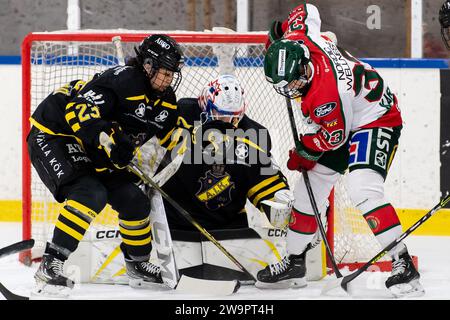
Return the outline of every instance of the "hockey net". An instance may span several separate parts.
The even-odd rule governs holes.
[[[134,56],[133,49],[147,35],[155,32],[147,32],[113,31],[102,31],[31,33],[25,38],[22,46],[23,92],[23,239],[36,239],[34,250],[21,254],[21,261],[28,264],[41,257],[47,240],[51,238],[59,210],[63,204],[56,203],[30,164],[26,144],[26,137],[30,127],[29,120],[30,115],[41,101],[54,90],[75,79],[87,80],[97,72],[118,64],[117,48],[112,41],[113,37],[120,36],[124,56]],[[265,33],[238,33],[204,32],[198,33],[176,32],[163,32],[174,37],[182,46],[186,64],[182,70],[183,79],[177,92],[177,97],[196,97],[203,86],[221,73],[234,73],[239,79],[244,89],[248,105],[247,114],[268,128],[271,136],[274,156],[292,187],[301,174],[286,170],[287,152],[294,144],[285,105],[285,98],[275,93],[272,87],[265,79],[263,69]],[[381,249],[361,215],[351,204],[345,189],[345,175],[336,187],[330,206],[328,237],[334,251],[337,262],[346,265],[367,261]],[[117,214],[108,206],[92,223],[90,228],[117,228]],[[294,101],[297,123],[300,123],[299,101]]]

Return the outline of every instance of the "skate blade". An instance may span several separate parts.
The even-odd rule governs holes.
[[[131,279],[130,277],[129,282],[129,286],[135,289],[148,289],[161,291],[170,290],[172,289],[163,283],[161,283],[145,281],[141,279]]]
[[[395,285],[390,287],[389,289],[394,297],[397,298],[404,298],[419,297],[424,295],[425,291],[420,283],[418,279],[416,279],[408,283]]]
[[[254,286],[260,289],[279,289],[298,288],[302,288],[307,286],[306,278],[302,278],[300,279],[292,279],[284,280],[277,282],[272,283],[257,281]]]
[[[38,281],[36,285],[32,290],[30,294],[30,300],[54,299],[66,299],[70,296],[71,288],[66,287],[62,286],[52,285]]]

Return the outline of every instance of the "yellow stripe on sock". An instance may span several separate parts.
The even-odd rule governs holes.
[[[63,207],[60,211],[60,214],[66,218],[79,226],[85,230],[87,230],[89,227],[89,223],[88,223],[72,213]]]
[[[141,240],[131,240],[123,238],[122,239],[123,243],[124,243],[128,245],[135,246],[142,246],[150,243],[151,241],[151,236],[148,237],[148,238]]]
[[[77,231],[66,225],[60,221],[56,221],[58,222],[55,225],[55,227],[66,233],[74,238],[79,241],[81,241],[83,237],[84,236]]]
[[[143,219],[144,220],[133,221],[129,221],[120,219],[119,222],[119,223],[129,227],[133,227],[140,226],[148,222],[149,220],[148,216],[147,218]]]
[[[95,219],[97,215],[97,213],[93,210],[86,206],[76,201],[72,200],[68,200],[67,203],[67,205],[72,207],[76,209],[80,212],[85,215],[91,219]]]

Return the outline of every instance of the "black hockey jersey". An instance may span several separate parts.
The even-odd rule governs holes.
[[[163,189],[184,208],[205,228],[212,229],[238,228],[247,226],[247,220],[245,208],[247,198],[259,209],[262,200],[272,199],[277,191],[288,188],[287,180],[276,165],[272,161],[270,153],[270,138],[266,128],[246,116],[242,118],[237,129],[221,121],[211,121],[201,125],[204,116],[201,112],[197,100],[192,98],[186,98],[178,100],[178,107],[180,114],[178,120],[179,132],[173,132],[171,141],[166,143],[172,155],[184,151],[184,157],[179,169],[164,185]],[[195,228],[179,214],[168,202],[164,200],[170,228],[189,230]]]
[[[170,86],[162,95],[151,88],[149,80],[145,73],[134,66],[117,66],[96,74],[90,82],[75,81],[57,90],[46,98],[37,108],[31,118],[31,123],[39,129],[49,134],[74,136],[81,144],[89,157],[97,168],[113,168],[103,149],[99,147],[99,134],[103,131],[108,131],[112,122],[117,122],[125,133],[129,135],[138,147],[155,135],[162,140],[173,128],[178,115],[175,94]]]

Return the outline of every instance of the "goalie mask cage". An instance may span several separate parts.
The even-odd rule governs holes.
[[[75,79],[87,80],[97,72],[118,65],[117,47],[111,39],[120,35],[124,56],[134,56],[133,47],[137,47],[142,39],[155,31],[143,32],[105,30],[79,31],[77,32],[64,32],[31,33],[25,37],[22,45],[23,107],[22,122],[23,204],[23,239],[35,238],[36,244],[32,251],[21,253],[20,260],[27,264],[41,257],[45,247],[45,242],[51,238],[61,204],[56,203],[30,164],[26,142],[26,138],[30,128],[29,117],[41,101],[54,90]],[[287,178],[292,188],[301,174],[287,170],[286,165],[288,151],[294,144],[285,103],[285,98],[277,93],[265,79],[263,69],[266,35],[261,33],[173,32],[163,32],[175,38],[181,46],[185,57],[185,64],[182,70],[183,79],[176,93],[178,98],[197,96],[204,85],[222,73],[234,73],[239,79],[244,89],[248,106],[246,112],[252,118],[268,128],[272,139],[273,154]],[[344,186],[344,175],[331,196],[328,218],[328,239],[340,267],[345,265],[354,268],[373,257],[381,248],[360,213],[352,207]],[[117,214],[108,206],[91,224],[90,228],[103,227],[117,228]],[[297,121],[301,125],[299,107],[299,101],[293,101]],[[389,261],[382,261],[377,264],[383,270],[387,270],[391,267]],[[299,132],[303,132],[300,125]]]

